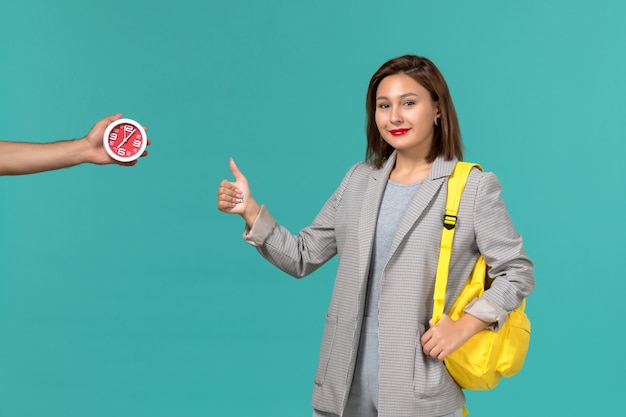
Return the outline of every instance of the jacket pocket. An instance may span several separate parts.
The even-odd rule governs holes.
[[[418,328],[419,332],[416,338],[416,346],[414,366],[414,391],[416,398],[421,399],[436,397],[445,392],[445,387],[451,384],[455,384],[448,372],[443,362],[424,354],[421,343],[421,337],[425,331],[424,325],[418,323]]]
[[[337,316],[327,316],[321,344],[318,366],[315,376],[315,384],[321,386],[323,385],[326,376],[328,365],[332,351],[334,342],[337,325]]]

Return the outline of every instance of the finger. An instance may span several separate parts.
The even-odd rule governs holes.
[[[120,113],[116,114],[110,115],[96,122],[93,126],[89,133],[95,133],[101,130],[105,130],[107,126],[114,122],[122,117],[122,113]]]
[[[218,210],[221,211],[225,212],[229,212],[236,206],[233,204],[221,201],[218,201]]]
[[[224,195],[220,195],[217,200],[218,205],[222,205],[230,207],[234,207],[236,204],[233,198],[222,196]]]
[[[442,352],[444,350],[441,344],[430,342],[424,347],[424,351],[427,356],[429,356],[433,358],[437,358]]]
[[[428,354],[435,344],[433,338],[432,340],[432,335],[427,332],[427,333],[423,335],[420,341],[423,349],[424,353]]]
[[[241,198],[242,194],[238,187],[237,187],[235,183],[230,182],[226,180],[222,180],[218,189],[218,194],[224,190],[229,190],[233,192],[235,194]]]
[[[107,121],[107,125],[113,122],[122,118],[122,113],[118,113],[116,114],[110,115],[104,119]]]
[[[230,161],[230,168],[233,175],[237,181],[241,180],[245,180],[245,177],[238,168],[233,158],[231,156]]]
[[[227,193],[223,192],[218,194],[217,199],[218,205],[222,203],[229,205],[232,207],[236,206],[236,205],[244,203],[244,202],[243,198],[236,195],[231,194],[233,193]]]
[[[425,348],[423,349],[423,353],[427,356],[435,358],[436,356],[434,354],[436,350],[436,346],[432,346],[432,347]]]
[[[221,190],[218,194],[217,199],[218,197],[218,201],[224,201],[234,203],[239,203],[243,202],[242,198],[237,194],[233,191],[229,190]]]
[[[234,199],[223,198],[223,196],[219,196],[217,201],[217,205],[219,210],[224,211],[230,211],[236,207],[237,203],[232,200]]]

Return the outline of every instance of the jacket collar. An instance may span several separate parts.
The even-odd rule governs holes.
[[[449,177],[453,171],[455,166],[458,161],[455,157],[453,160],[445,160],[443,156],[439,156],[434,161],[429,173],[428,179],[433,180],[440,179],[445,177]]]
[[[406,236],[422,216],[424,212],[431,202],[440,191],[445,181],[451,174],[457,162],[457,158],[447,161],[441,155],[433,161],[428,177],[423,182],[418,192],[408,208],[397,230],[389,252],[390,258],[402,243]],[[363,225],[367,226],[361,230],[361,265],[369,265],[368,259],[371,249],[380,201],[391,171],[395,165],[396,150],[389,157],[381,169],[374,171],[366,195],[366,201],[370,202],[368,209],[363,211],[361,219]]]
[[[451,160],[445,160],[443,156],[438,156],[433,163],[429,172],[427,179],[430,180],[435,180],[450,176],[458,160],[455,158]],[[373,171],[373,177],[378,180],[387,180],[395,165],[397,151],[394,150],[392,154],[388,158],[380,169]]]
[[[378,213],[381,201],[390,173],[395,165],[396,157],[396,151],[394,151],[381,168],[373,170],[365,193],[359,221],[360,272],[362,276],[366,277],[371,253]],[[390,256],[397,249],[407,234],[419,219],[440,190],[446,178],[450,176],[457,161],[456,159],[447,161],[442,157],[437,157],[433,163],[428,176],[423,182],[416,196],[411,203],[399,226],[394,240],[390,249]]]

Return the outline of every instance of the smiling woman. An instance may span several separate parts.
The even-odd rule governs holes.
[[[218,210],[241,215],[246,223],[244,238],[272,263],[288,274],[300,278],[312,273],[337,254],[341,254],[322,341],[313,395],[314,417],[389,417],[402,415],[461,417],[465,399],[463,393],[444,367],[443,360],[476,333],[488,327],[497,331],[510,311],[521,304],[534,287],[533,264],[525,253],[521,238],[513,226],[500,195],[500,187],[496,176],[475,169],[470,173],[460,205],[448,282],[449,299],[454,300],[463,287],[477,258],[481,255],[489,262],[492,287],[465,309],[464,315],[454,321],[445,315],[435,325],[430,326],[437,261],[446,200],[445,186],[456,164],[462,157],[461,137],[455,110],[445,81],[433,63],[423,57],[408,55],[387,61],[371,78],[367,95],[367,160],[352,167],[311,225],[294,235],[278,223],[266,207],[258,204],[252,194],[247,179],[231,158],[230,166],[235,182],[222,181],[218,190]]]
[[[440,116],[439,106],[432,98],[429,92],[410,76],[401,73],[388,76],[382,80],[377,89],[375,119],[378,130],[384,141],[390,146],[398,151],[396,167],[390,176],[393,181],[401,183],[411,183],[423,180],[427,175],[432,161],[425,160],[423,164],[416,166],[417,170],[402,170],[401,158],[411,155],[422,158],[429,155],[433,140],[435,128],[437,127]]]
[[[383,161],[394,151],[394,147],[383,139],[377,118],[381,110],[379,100],[381,95],[390,94],[384,90],[391,87],[391,80],[396,81],[397,94],[414,94],[422,103],[430,100],[432,105],[436,107],[437,115],[432,121],[433,132],[432,145],[427,156],[428,160],[432,162],[439,154],[444,155],[446,159],[462,159],[462,146],[460,128],[455,108],[445,79],[433,62],[426,58],[409,55],[405,55],[391,60],[381,67],[371,78],[366,97],[367,121],[367,134],[368,146],[365,158],[378,168],[382,167]],[[404,103],[412,105],[417,100],[409,100]],[[429,128],[428,122],[424,128]]]

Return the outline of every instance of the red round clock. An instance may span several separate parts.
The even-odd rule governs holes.
[[[121,162],[130,162],[139,158],[145,150],[147,145],[147,136],[145,131],[141,125],[132,119],[123,118],[113,122],[106,128],[103,139],[103,144],[106,151],[112,158]]]

